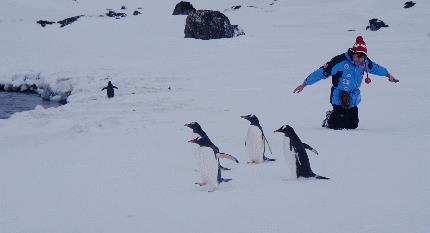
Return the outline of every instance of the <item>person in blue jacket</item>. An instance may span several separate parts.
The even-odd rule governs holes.
[[[300,86],[294,89],[293,93],[300,93],[307,85],[311,85],[332,75],[332,85],[330,97],[330,102],[333,106],[333,110],[328,112],[322,126],[332,129],[357,129],[359,120],[358,117],[358,105],[361,101],[360,88],[365,71],[367,76],[365,80],[367,84],[371,82],[368,73],[374,74],[379,76],[388,77],[388,81],[393,82],[398,82],[399,80],[389,73],[387,69],[369,59],[367,55],[367,47],[362,36],[358,36],[354,45],[348,51],[333,58],[327,63],[309,75]]]

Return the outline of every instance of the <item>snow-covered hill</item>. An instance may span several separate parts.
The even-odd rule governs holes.
[[[204,41],[184,38],[185,16],[171,16],[177,1],[55,0],[2,0],[0,10],[0,83],[19,82],[23,76],[39,74],[43,82],[54,88],[72,90],[68,104],[54,109],[42,109],[14,114],[10,119],[0,121],[0,233],[15,233],[170,232],[356,232],[423,233],[430,232],[430,159],[428,155],[430,136],[430,85],[426,78],[430,72],[430,2],[420,1],[410,9],[403,9],[403,1],[377,0],[344,1],[200,0],[192,3],[195,8],[217,10],[225,13],[233,24],[241,25],[247,35],[236,38]],[[326,111],[330,109],[329,99],[330,79],[309,87],[297,96],[291,92],[312,71],[353,45],[356,35],[363,35],[372,59],[388,68],[401,83],[393,84],[380,77],[373,76],[371,85],[363,84],[359,129],[350,131],[333,131],[319,127]],[[182,125],[197,120],[221,150],[239,157],[240,164],[224,163],[233,170],[222,175],[234,179],[212,194],[194,184],[198,179],[191,153],[190,130]],[[318,156],[310,155],[312,168],[319,174],[330,177],[329,181],[301,180],[287,180],[282,152],[282,137],[271,132],[284,124],[291,124],[301,138],[320,152]],[[248,123],[238,116],[251,113],[257,114],[271,144],[277,162],[258,165],[248,165],[244,142]],[[55,24],[42,27],[35,22],[42,19],[56,21],[79,15],[88,15],[63,28]],[[376,31],[365,31],[370,18],[382,18],[390,27]],[[110,79],[118,88],[115,98],[108,100],[101,90]],[[96,16],[106,13],[106,8],[127,13],[127,17],[119,19]],[[131,12],[142,7],[141,15],[133,16]],[[244,6],[237,10],[230,9],[236,5]]]

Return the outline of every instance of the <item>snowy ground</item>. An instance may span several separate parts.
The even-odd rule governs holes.
[[[185,16],[171,16],[176,1],[98,1],[46,0],[42,2],[27,0],[2,0],[0,11],[0,82],[8,82],[17,74],[40,74],[44,81],[53,85],[64,80],[74,88],[68,104],[54,109],[37,108],[33,111],[18,113],[6,120],[0,120],[0,233],[174,232],[351,232],[430,233],[430,159],[428,155],[430,134],[430,104],[428,75],[430,71],[429,1],[417,1],[417,5],[407,10],[403,9],[403,1],[292,1],[280,0],[271,5],[272,1],[218,1],[202,0],[192,4],[199,9],[225,10],[234,5],[252,5],[258,7],[226,12],[232,23],[240,25],[247,35],[231,39],[204,41],[183,38]],[[334,56],[343,52],[352,45],[357,35],[364,35],[372,59],[386,67],[401,81],[396,85],[374,75],[371,85],[363,84],[359,129],[351,131],[334,131],[322,129],[320,125],[326,110],[330,108],[328,101],[331,81],[327,80],[306,88],[302,94],[295,95],[291,92],[308,74]],[[241,164],[223,163],[232,169],[223,176],[234,179],[230,183],[222,184],[217,192],[209,193],[193,184],[198,178],[191,155],[190,130],[182,125],[197,120],[221,150],[239,157]],[[282,137],[271,132],[284,124],[292,125],[301,138],[320,152],[319,156],[309,155],[315,173],[330,177],[331,181],[287,180],[282,152]],[[261,165],[248,165],[244,142],[248,123],[238,116],[253,113],[258,116],[278,161]],[[117,20],[109,18],[87,17],[61,29],[56,24],[43,28],[34,22],[40,19],[58,20],[81,14],[96,15],[104,13],[106,8],[118,10],[122,4],[127,6],[127,14],[142,6],[142,15]],[[374,17],[384,20],[390,27],[374,32],[364,31],[368,20]],[[110,80],[119,88],[114,99],[108,100],[100,89]]]

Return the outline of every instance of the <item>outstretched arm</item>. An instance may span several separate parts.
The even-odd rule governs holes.
[[[323,68],[319,68],[319,69],[310,74],[304,81],[303,83],[298,86],[294,89],[293,93],[300,93],[307,85],[311,85],[323,79],[327,78],[328,77],[324,76]]]
[[[397,80],[393,75],[392,76],[386,68],[374,62],[368,58],[367,61],[367,65],[368,71],[369,73],[384,77],[388,77],[388,81],[393,82],[399,82],[398,78]]]
[[[337,64],[341,62],[344,58],[344,56],[343,55],[339,55],[335,57],[334,57],[328,62],[324,65],[310,74],[304,81],[303,83],[294,89],[293,93],[300,93],[307,85],[311,85],[323,79],[325,79],[331,76],[337,72]]]
[[[108,88],[106,87],[105,87],[100,90],[102,91],[104,90]]]
[[[306,143],[302,143],[302,144],[304,147],[304,148],[309,150],[313,152],[318,155],[318,152],[313,148],[307,144]]]
[[[116,86],[113,86],[113,88],[118,89]]]

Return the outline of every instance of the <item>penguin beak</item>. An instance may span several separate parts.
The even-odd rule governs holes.
[[[191,124],[189,123],[187,124],[183,125],[190,128],[191,128]]]
[[[283,132],[281,130],[283,129],[281,128],[280,128],[276,130],[275,129],[274,133],[279,132]]]
[[[196,139],[189,140],[188,143],[197,143],[198,138],[194,138]]]
[[[242,118],[248,120],[249,119],[248,116],[239,116]]]

